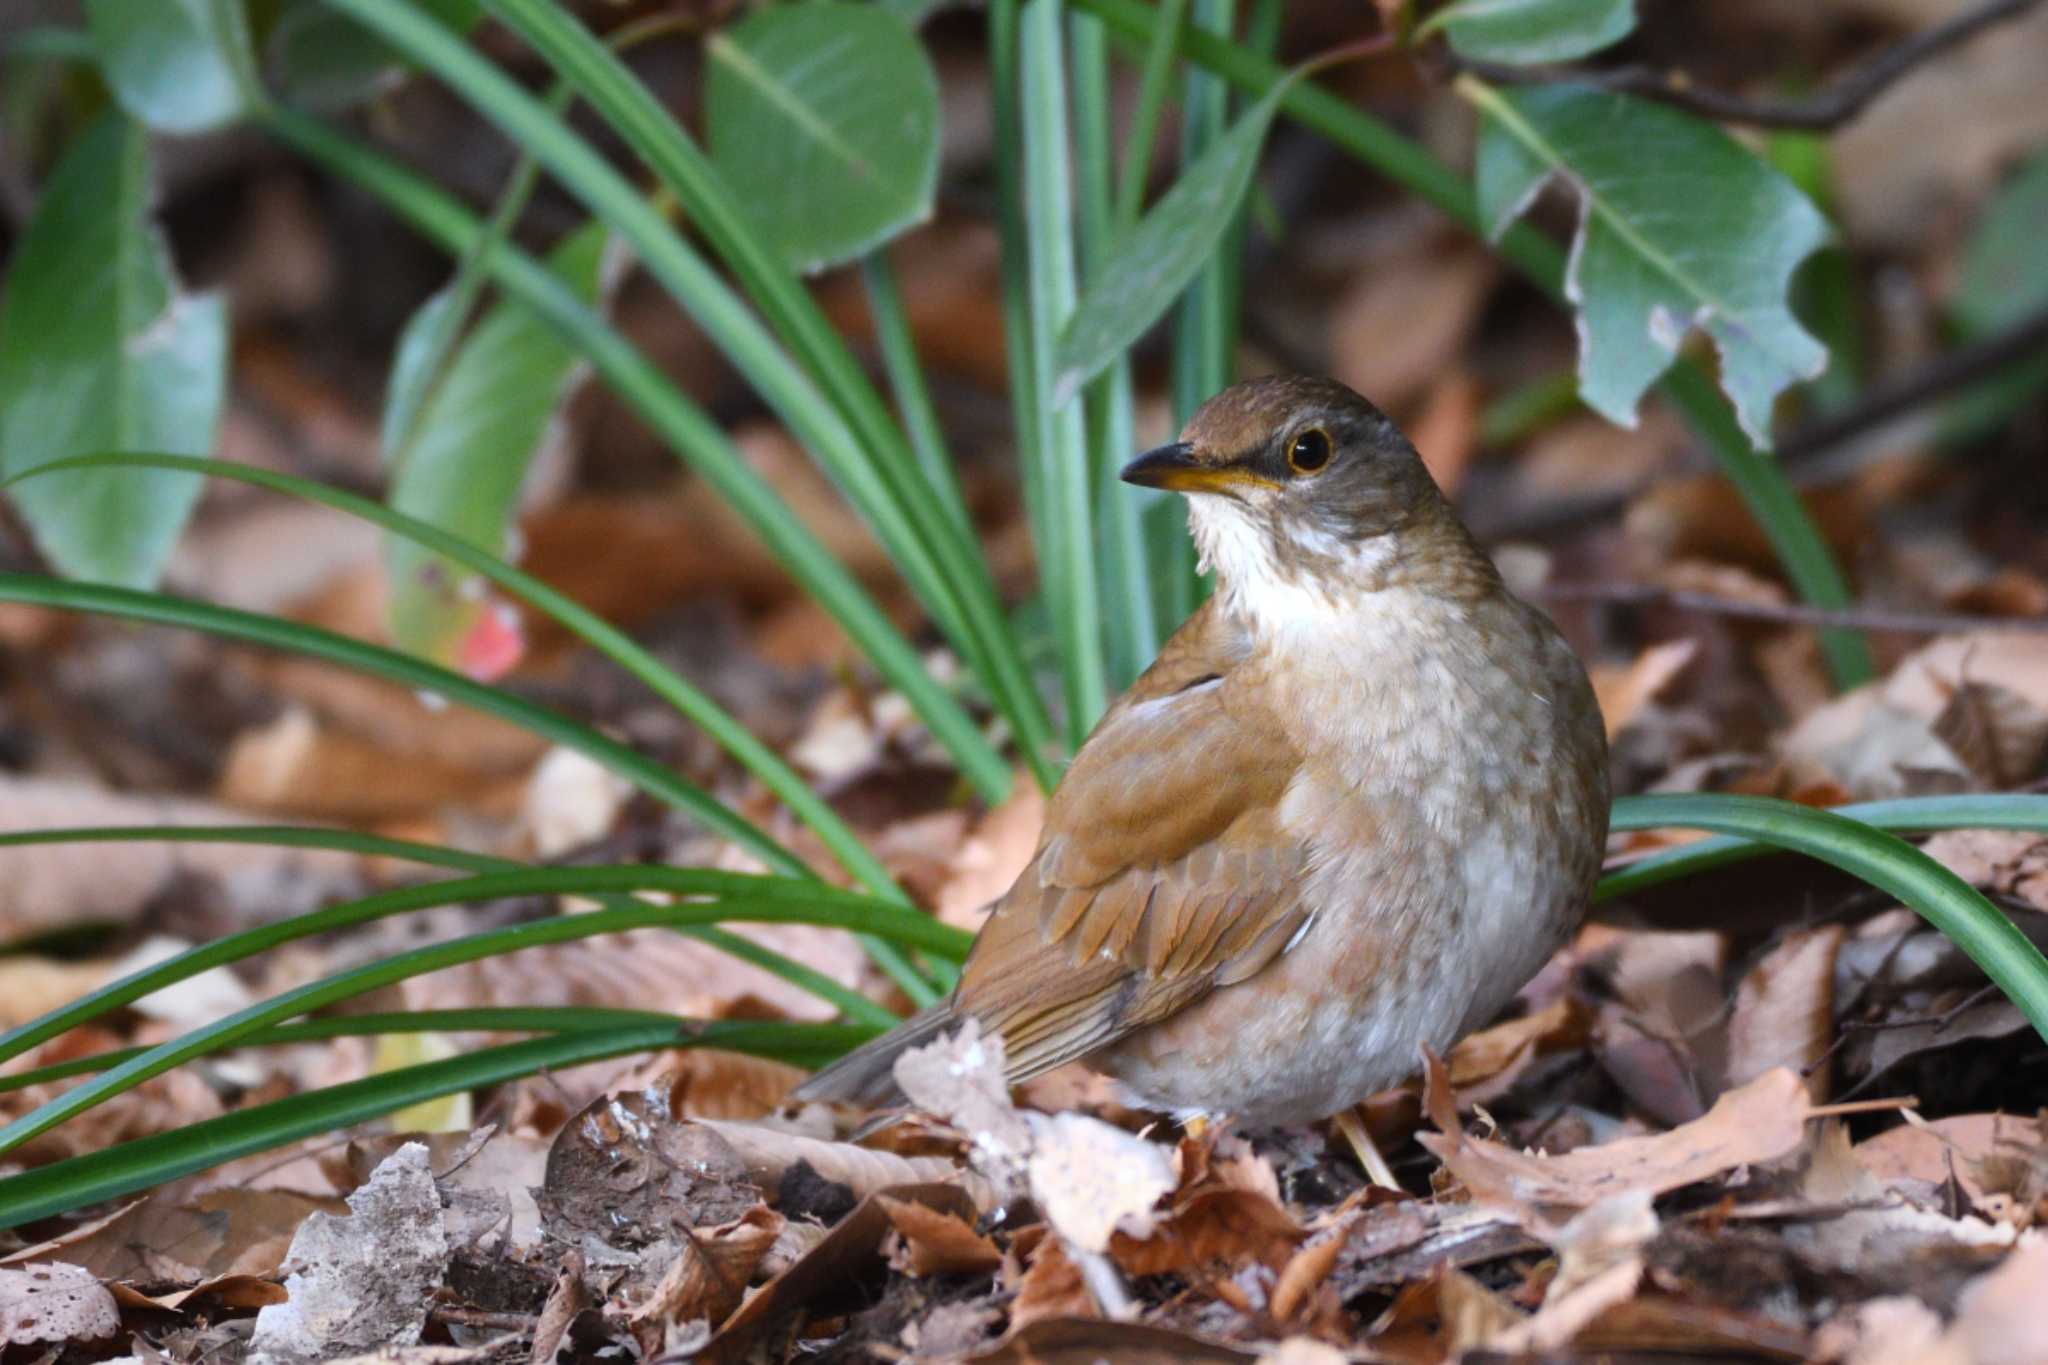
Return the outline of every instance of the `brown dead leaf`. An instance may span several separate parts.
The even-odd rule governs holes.
[[[627,1310],[626,1321],[637,1329],[668,1327],[703,1319],[715,1325],[725,1320],[740,1304],[748,1284],[784,1224],[781,1216],[763,1205],[757,1205],[731,1221],[711,1227],[697,1227],[685,1233],[679,1253],[645,1299]]]
[[[1434,234],[1414,234],[1358,272],[1355,283],[1337,299],[1329,315],[1330,374],[1390,411],[1404,409],[1449,367],[1471,329],[1499,271],[1488,253]]]
[[[287,1191],[239,1188],[211,1190],[188,1198],[169,1187],[60,1237],[17,1251],[0,1264],[25,1264],[59,1260],[82,1266],[101,1279],[196,1283],[231,1276],[269,1275],[277,1270],[299,1225],[315,1210],[337,1215],[346,1208],[340,1199],[319,1199]]]
[[[1533,1058],[1577,1049],[1586,1043],[1592,1019],[1575,996],[1563,995],[1533,1013],[1509,1019],[1458,1041],[1447,1058],[1450,1080],[1462,1103],[1485,1102],[1489,1096],[1502,1092]]]
[[[857,1198],[865,1198],[888,1189],[906,1185],[930,1186],[953,1185],[962,1190],[979,1212],[989,1212],[999,1204],[991,1184],[946,1156],[905,1156],[845,1142],[828,1141],[750,1123],[716,1120],[700,1121],[725,1139],[743,1162],[751,1178],[763,1189],[778,1189],[785,1175],[801,1162],[808,1165],[821,1179],[848,1187]]]
[[[1456,1267],[1444,1266],[1435,1282],[1440,1336],[1444,1347],[1455,1354],[1486,1347],[1509,1336],[1525,1321],[1526,1315],[1505,1299]]]
[[[1049,1224],[1081,1252],[1107,1251],[1116,1236],[1142,1243],[1159,1225],[1154,1205],[1179,1184],[1175,1162],[1165,1148],[1086,1115],[1063,1113],[1047,1117],[1031,1115],[1032,1146],[1027,1166],[1031,1195]]]
[[[1010,1312],[1013,1333],[1039,1321],[1076,1318],[1091,1318],[1099,1315],[1096,1303],[1086,1284],[1081,1269],[1058,1236],[1044,1236],[1038,1239],[1027,1268],[1018,1280]]]
[[[1462,367],[1452,367],[1431,383],[1421,413],[1408,427],[1411,439],[1432,477],[1447,496],[1455,496],[1478,449],[1480,387],[1476,379]]]
[[[915,1277],[938,1274],[967,1274],[993,1271],[1002,1263],[1001,1253],[992,1242],[960,1218],[914,1202],[878,1195],[877,1199],[895,1231],[895,1247],[887,1254],[892,1266]]]
[[[1248,1365],[1261,1357],[1238,1347],[1168,1328],[1140,1323],[1069,1317],[1037,1319],[1010,1334],[1000,1344],[966,1358],[980,1365],[1089,1365],[1112,1361],[1120,1365]],[[1307,1365],[1321,1365],[1312,1358]]]
[[[1801,1080],[1792,1071],[1775,1068],[1740,1088],[1723,1094],[1705,1116],[1659,1135],[1623,1139],[1557,1156],[1518,1152],[1502,1144],[1466,1135],[1458,1124],[1441,1062],[1431,1061],[1426,1101],[1431,1118],[1444,1131],[1417,1137],[1466,1187],[1476,1202],[1509,1206],[1541,1226],[1557,1210],[1583,1210],[1615,1195],[1637,1190],[1658,1194],[1703,1180],[1739,1165],[1771,1160],[1796,1150],[1802,1139],[1809,1106]]]
[[[1846,933],[1842,925],[1834,924],[1793,931],[1755,964],[1738,985],[1728,1029],[1727,1084],[1739,1087],[1777,1066],[1789,1067],[1805,1075],[1809,1099],[1818,1105],[1830,1095],[1830,1073],[1826,1065],[1834,1033],[1833,992],[1836,956]]]
[[[220,801],[247,809],[309,818],[360,822],[418,815],[451,803],[505,816],[516,810],[524,790],[519,786],[484,784],[470,768],[440,763],[419,754],[400,755],[320,722],[308,711],[293,707],[272,723],[239,735],[228,750],[216,792]]]
[[[1936,833],[1922,845],[1923,851],[1973,885],[2016,899],[2048,914],[2048,837],[2027,831],[1951,830]]]
[[[1283,1322],[1292,1321],[1330,1277],[1346,1244],[1349,1227],[1339,1226],[1323,1233],[1296,1251],[1282,1267],[1269,1297],[1268,1308],[1274,1319]]]
[[[958,928],[978,929],[990,905],[1007,891],[1029,863],[1037,847],[1045,816],[1045,792],[1031,775],[1020,772],[1007,799],[985,815],[955,853],[934,903],[939,919]]]
[[[1688,638],[1669,641],[1648,648],[1626,667],[1598,663],[1588,670],[1610,740],[1628,726],[1643,708],[1675,680],[1697,654],[1697,641]]]

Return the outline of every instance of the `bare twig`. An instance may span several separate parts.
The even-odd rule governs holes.
[[[1993,617],[1940,613],[1903,612],[1871,607],[1829,609],[1794,603],[1761,603],[1653,585],[1621,583],[1546,584],[1536,594],[1546,600],[1562,602],[1601,602],[1631,605],[1658,606],[1800,626],[1886,631],[1928,635],[1967,631],[2048,631],[2048,617]]]
[[[2037,352],[2048,351],[2048,308],[2043,308],[1988,336],[1942,354],[1895,381],[1875,387],[1850,408],[1805,424],[1779,444],[1778,457],[1789,465],[1804,462],[1877,429],[1910,412]]]
[[[1595,69],[1549,66],[1522,67],[1463,59],[1447,50],[1441,55],[1453,70],[1464,70],[1497,83],[1543,83],[1570,81],[1612,91],[1640,95],[1714,119],[1748,125],[1826,131],[1853,120],[1882,93],[1916,67],[1992,25],[2018,16],[2036,7],[2041,0],[1987,0],[1890,47],[1859,66],[1822,93],[1806,99],[1749,98],[1688,84],[1678,74],[1641,66]]]

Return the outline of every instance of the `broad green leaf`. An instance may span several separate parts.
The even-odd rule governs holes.
[[[124,109],[156,130],[186,134],[205,131],[233,121],[243,110],[242,89],[253,66],[244,10],[240,0],[87,0],[87,18],[106,78]]]
[[[2048,253],[2042,249],[2042,228],[2048,221],[2048,148],[2036,152],[1992,197],[1966,247],[1951,313],[1960,339],[1974,342],[2015,324],[2048,304]],[[2037,400],[2048,379],[2048,358],[2037,355],[1998,370],[1957,398],[1944,418],[1944,433],[1958,440],[1989,433],[2024,405]]]
[[[1478,182],[1480,219],[1497,237],[1547,178],[1560,175],[1579,197],[1582,215],[1564,281],[1567,297],[1577,309],[1581,339],[1581,392],[1587,404],[1618,424],[1632,427],[1643,392],[1671,366],[1687,333],[1701,329],[1719,346],[1721,384],[1732,401],[1743,430],[1758,448],[1769,448],[1772,405],[1784,388],[1823,372],[1827,350],[1798,323],[1787,302],[1792,272],[1831,235],[1826,218],[1791,183],[1712,125],[1657,103],[1568,84],[1500,91],[1466,76],[1458,88],[1482,110]]]
[[[397,79],[407,67],[401,55],[354,20],[332,9],[324,0],[288,0],[264,42],[270,73],[283,98],[298,107],[321,112],[343,109],[366,100]],[[422,6],[457,32],[467,33],[482,19],[482,0],[421,0]]]
[[[938,88],[929,58],[904,20],[881,7],[828,1],[763,9],[707,41],[706,133],[712,159],[756,226],[787,263],[810,272],[857,257],[930,215],[938,167]]]
[[[1267,130],[1292,81],[1281,81],[1241,115],[1234,126],[1194,163],[1110,253],[1058,340],[1054,360],[1055,377],[1050,402],[1058,408],[1157,321],[1216,249],[1250,186]]]
[[[1458,54],[1475,60],[1524,65],[1574,60],[1619,42],[1635,28],[1634,0],[1458,0],[1431,15],[1415,32],[1418,39],[1440,28]]]
[[[161,240],[148,218],[150,167],[144,130],[122,114],[110,111],[81,136],[51,177],[14,255],[0,312],[0,472],[10,476],[68,456],[108,449],[139,448],[203,455],[213,443],[224,396],[228,322],[221,298],[179,293]],[[198,494],[200,481],[186,474],[97,471],[54,475],[14,491],[17,503],[49,562],[66,575],[131,586],[153,585]]]
[[[574,378],[576,353],[545,320],[515,301],[499,302],[433,375],[442,352],[425,340],[446,323],[447,294],[430,299],[409,324],[397,350],[384,435],[386,460],[398,471],[389,497],[393,508],[451,532],[493,554],[503,554],[520,487]],[[394,644],[440,662],[466,665],[482,661],[463,657],[464,646],[492,609],[478,577],[405,537],[386,537],[385,561],[391,584],[388,621]],[[595,222],[563,241],[550,264],[585,303],[595,302],[607,233]],[[394,429],[390,417],[401,410],[416,412],[409,434]]]

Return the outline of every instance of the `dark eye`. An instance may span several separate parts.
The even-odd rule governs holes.
[[[1328,464],[1332,454],[1332,446],[1328,434],[1320,428],[1310,428],[1295,435],[1288,449],[1288,461],[1292,469],[1298,473],[1315,473]]]

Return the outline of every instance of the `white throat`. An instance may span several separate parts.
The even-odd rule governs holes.
[[[1334,570],[1309,572],[1276,561],[1269,536],[1239,502],[1227,497],[1197,495],[1189,498],[1189,528],[1199,554],[1198,570],[1216,575],[1218,596],[1260,636],[1328,625],[1344,612],[1342,602],[1353,595],[1340,589],[1359,583],[1390,563],[1396,550],[1391,534],[1347,542],[1322,534],[1302,547],[1316,557],[1335,564]]]

